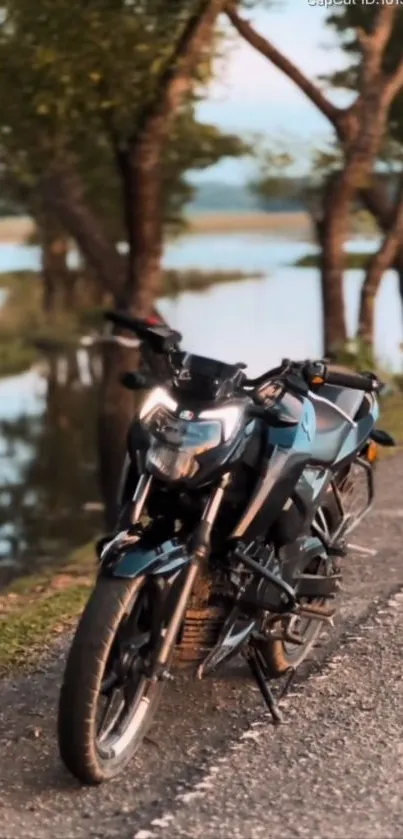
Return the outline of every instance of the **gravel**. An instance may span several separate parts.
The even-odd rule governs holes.
[[[351,839],[400,839],[403,830],[402,747],[399,740],[403,713],[400,700],[403,606],[401,598],[390,601],[391,594],[403,587],[401,552],[403,537],[403,457],[399,455],[380,464],[378,480],[378,504],[354,539],[379,551],[375,557],[356,555],[346,561],[340,614],[335,629],[325,636],[317,662],[307,667],[299,684],[285,705],[286,721],[278,730],[269,725],[260,697],[240,664],[202,683],[181,676],[166,688],[159,716],[138,756],[123,777],[97,789],[82,789],[66,774],[58,758],[55,731],[56,703],[69,638],[61,639],[52,656],[32,676],[0,681],[0,839],[78,839],[90,837],[151,839],[155,836],[258,839],[278,836],[335,839],[343,834]]]

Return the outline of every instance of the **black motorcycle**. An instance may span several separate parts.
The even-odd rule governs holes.
[[[356,374],[328,366],[324,361],[292,362],[288,360],[254,380],[246,377],[244,364],[229,364],[180,351],[181,336],[164,325],[152,325],[114,312],[107,316],[114,325],[133,332],[164,365],[155,376],[128,373],[124,378],[125,387],[149,390],[129,434],[118,530],[98,544],[99,565],[96,584],[76,630],[68,658],[59,703],[58,732],[61,757],[68,769],[84,784],[98,784],[122,771],[141,743],[155,713],[164,683],[173,677],[177,666],[190,665],[201,679],[239,652],[244,656],[276,723],[282,719],[269,680],[295,672],[335,613],[334,599],[340,586],[340,565],[348,550],[347,536],[369,510],[373,499],[373,471],[378,445],[395,445],[390,436],[374,427],[379,413],[377,395],[382,385],[374,374]]]

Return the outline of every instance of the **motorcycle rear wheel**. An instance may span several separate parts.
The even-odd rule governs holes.
[[[290,627],[300,635],[302,643],[298,644],[278,639],[270,639],[270,635],[266,640],[258,642],[257,646],[262,662],[265,674],[268,679],[280,678],[291,668],[295,670],[302,664],[318,641],[324,626],[322,622],[311,618],[301,618],[295,618],[295,624]],[[321,561],[316,560],[308,570],[312,573],[323,573],[323,565]],[[315,601],[315,605],[322,607],[326,605],[326,600]],[[283,625],[281,620],[274,626],[276,630]]]
[[[84,785],[97,785],[121,773],[140,745],[153,719],[163,685],[162,681],[152,681],[145,673],[145,666],[152,642],[153,604],[148,592],[145,578],[126,580],[99,578],[79,622],[68,656],[59,700],[58,719],[58,739],[60,756],[67,769]],[[118,701],[114,714],[112,704],[116,697]],[[101,704],[106,698],[106,707]]]

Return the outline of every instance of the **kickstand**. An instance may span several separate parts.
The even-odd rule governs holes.
[[[293,667],[289,667],[285,674],[287,678],[283,687],[278,697],[277,702],[279,703],[286,695],[290,689],[294,680],[296,676],[297,671]]]
[[[263,670],[259,659],[254,649],[249,647],[248,649],[244,651],[244,656],[250,668],[252,674],[260,690],[266,705],[271,714],[274,726],[283,723],[283,717],[279,708],[278,703],[274,695],[265,678]]]

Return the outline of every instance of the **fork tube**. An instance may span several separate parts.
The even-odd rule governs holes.
[[[186,576],[182,590],[178,600],[171,620],[166,630],[164,630],[163,643],[157,661],[159,665],[166,665],[168,657],[177,636],[184,617],[188,601],[199,570],[199,565],[197,559],[193,558],[187,570]]]
[[[171,620],[165,632],[161,649],[157,661],[160,666],[165,666],[170,653],[184,618],[188,601],[199,570],[199,562],[205,558],[208,549],[207,538],[210,534],[221,504],[225,491],[231,477],[227,472],[221,480],[220,484],[209,500],[204,511],[198,530],[194,547],[182,590],[178,600]]]
[[[131,522],[133,525],[137,523],[140,517],[150,490],[152,481],[152,476],[144,474],[140,476],[140,477],[133,496],[133,507],[131,513]]]

